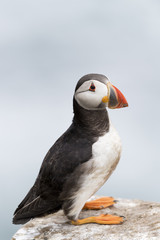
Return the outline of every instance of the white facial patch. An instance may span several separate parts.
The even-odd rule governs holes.
[[[77,89],[77,90],[75,93],[75,98],[79,105],[84,108],[88,110],[96,110],[101,103],[102,103],[102,99],[104,96],[108,96],[108,92],[107,85],[96,80],[90,80],[85,82]],[[91,91],[89,90],[92,83],[95,87],[95,91]]]

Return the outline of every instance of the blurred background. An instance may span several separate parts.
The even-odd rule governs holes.
[[[70,125],[73,117],[72,100],[75,86],[79,78],[88,73],[100,73],[106,75],[114,85],[123,92],[129,103],[129,108],[114,110],[109,110],[110,117],[121,137],[123,145],[122,158],[116,170],[108,181],[97,194],[125,198],[140,199],[150,201],[160,201],[160,192],[159,188],[160,176],[160,150],[159,146],[160,124],[159,102],[160,80],[160,2],[156,0],[136,0],[132,1],[122,0],[102,1],[84,0],[56,0],[37,0],[33,1],[29,0],[6,0],[0,2],[0,109],[1,115],[0,120],[1,144],[0,159],[1,163],[0,174],[0,183],[1,195],[0,199],[1,225],[1,239],[10,239],[20,226],[12,225],[12,216],[15,209],[24,197],[34,182],[45,154],[55,141]]]

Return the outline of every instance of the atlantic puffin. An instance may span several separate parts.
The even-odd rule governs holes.
[[[106,215],[94,216],[83,219],[78,218],[82,209],[99,209],[113,205],[115,202],[114,198],[106,197],[86,202],[108,179],[118,163],[121,155],[121,144],[120,137],[110,121],[106,107],[113,109],[127,107],[128,105],[127,101],[123,94],[114,86],[111,83],[106,76],[99,74],[87,74],[80,79],[76,86],[73,98],[73,103],[74,117],[71,125],[65,133],[55,142],[46,155],[43,161],[37,178],[34,184],[26,196],[15,211],[13,219],[13,224],[23,224],[33,218],[43,216],[47,214],[54,213],[61,209],[63,210],[71,224],[79,225],[87,223],[110,224],[119,224],[123,222],[123,217],[111,215]]]

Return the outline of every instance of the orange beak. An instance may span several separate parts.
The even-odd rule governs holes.
[[[119,89],[118,89],[109,82],[108,81],[107,85],[109,93],[109,97],[105,96],[102,100],[102,102],[108,102],[108,107],[112,109],[119,108],[127,107],[128,105],[128,103],[126,99]]]

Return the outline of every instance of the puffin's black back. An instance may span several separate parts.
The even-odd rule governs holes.
[[[109,128],[109,123],[108,114],[106,110],[94,110],[92,111],[86,110],[79,106],[75,99],[73,99],[74,113],[73,123],[69,128],[55,143],[48,152],[44,159],[37,178],[33,186],[27,195],[17,208],[14,214],[13,223],[16,224],[22,224],[28,221],[32,218],[55,212],[62,208],[67,201],[70,196],[72,189],[76,189],[76,180],[78,176],[76,169],[78,169],[81,164],[91,159],[92,155],[92,147],[93,143],[97,141],[98,137],[103,135]],[[80,82],[78,82],[76,89],[85,81],[85,79],[80,79]],[[89,79],[86,77],[87,81]],[[76,175],[73,173],[76,172]]]

